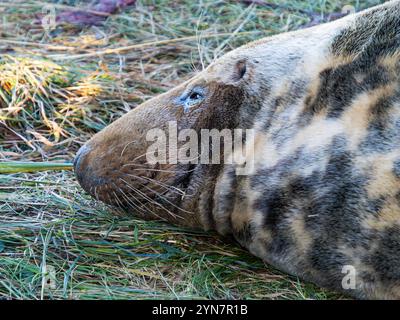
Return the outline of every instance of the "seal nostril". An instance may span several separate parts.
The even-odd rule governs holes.
[[[105,201],[104,196],[105,195],[104,190],[106,189],[108,180],[108,175],[106,171],[101,168],[101,162],[100,164],[91,157],[92,147],[85,144],[78,151],[74,159],[74,170],[78,181],[82,188],[97,199]]]
[[[82,162],[82,158],[92,149],[85,144],[79,149],[75,157],[73,163],[75,172],[76,171],[78,171]]]

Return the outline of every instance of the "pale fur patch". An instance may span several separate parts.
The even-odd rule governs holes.
[[[350,150],[356,150],[360,142],[368,133],[368,129],[370,118],[371,108],[374,107],[381,98],[389,96],[394,92],[397,87],[397,83],[391,83],[393,84],[386,85],[371,91],[364,92],[358,95],[353,101],[350,107],[345,110],[340,120],[343,126],[346,137],[348,140]]]

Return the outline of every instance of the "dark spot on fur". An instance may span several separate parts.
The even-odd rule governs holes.
[[[312,177],[316,192],[314,196],[310,214],[311,218],[306,218],[306,226],[318,234],[320,239],[329,238],[331,243],[336,243],[341,240],[347,241],[347,243],[354,243],[358,241],[357,235],[361,232],[360,222],[361,218],[360,214],[370,212],[372,208],[369,208],[367,203],[363,203],[363,199],[368,198],[366,194],[365,188],[368,178],[354,168],[353,155],[347,150],[345,137],[339,136],[334,138],[329,151],[329,160],[324,172],[317,172]]]
[[[264,215],[264,222],[265,228],[271,232],[272,236],[272,241],[269,245],[268,249],[272,254],[284,256],[286,251],[292,249],[294,245],[293,240],[291,237],[290,226],[285,220],[290,204],[287,200],[287,198],[282,189],[275,190],[269,190],[263,193],[262,198],[255,203],[254,209],[261,211]]]
[[[320,79],[319,90],[315,97],[306,97],[305,102],[305,113],[317,113],[322,110],[328,110],[328,117],[339,117],[346,108],[351,105],[351,102],[358,93],[371,91],[398,79],[399,71],[399,67],[395,70],[387,70],[382,66],[378,64],[378,59],[389,56],[396,52],[400,46],[400,18],[397,12],[388,7],[384,9],[385,13],[380,15],[375,12],[371,12],[358,17],[354,25],[345,29],[334,39],[331,49],[333,56],[354,56],[354,60],[349,63],[324,70],[319,75]],[[360,83],[357,79],[358,74],[365,77]]]
[[[368,53],[368,57],[371,62],[375,62],[377,57],[382,53],[392,53],[394,48],[399,47],[400,18],[396,10],[390,6],[383,8],[378,8],[357,17],[353,25],[343,30],[334,40],[332,46],[332,52],[336,55],[342,55],[344,56],[357,54],[361,51]]]
[[[348,265],[350,262],[350,258],[339,252],[335,246],[328,237],[315,241],[309,253],[309,261],[313,269],[321,272],[322,277],[321,277],[324,284],[334,288],[340,289],[341,284],[341,280],[345,274],[341,273],[341,272],[344,265]]]
[[[387,70],[379,66],[372,66],[368,64],[364,64],[356,60],[351,63],[334,68],[326,69],[320,73],[320,81],[319,88],[316,98],[309,96],[305,98],[305,111],[314,114],[324,110],[328,110],[328,117],[340,117],[343,111],[350,106],[355,97],[362,92],[368,92],[389,83],[391,79]],[[357,78],[359,74],[366,76],[360,84]]]
[[[388,284],[392,281],[400,281],[400,225],[395,225],[392,227],[390,227],[385,230],[380,237],[378,247],[373,255],[372,254],[371,261],[372,265],[374,268],[381,281],[386,281]]]
[[[398,142],[400,138],[400,120],[396,117],[391,116],[395,108],[400,108],[396,104],[400,96],[400,94],[396,94],[393,96],[380,98],[374,107],[372,107],[371,112],[367,135],[361,143],[360,145],[360,149],[362,153],[368,154],[372,152],[377,152],[384,153],[389,152],[398,147]]]

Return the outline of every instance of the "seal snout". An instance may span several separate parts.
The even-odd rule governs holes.
[[[95,173],[97,170],[93,167],[97,163],[90,161],[91,147],[87,144],[86,144],[80,148],[77,153],[74,160],[74,168],[75,174],[81,186],[88,192],[93,195],[97,197],[94,193],[94,187],[101,186],[106,183],[106,178],[102,177]]]
[[[88,165],[87,156],[90,151],[91,148],[86,145],[88,144],[84,144],[78,151],[74,159],[74,168],[75,174],[81,186],[88,192],[88,188],[87,187],[91,184],[88,180],[88,173],[87,175],[88,168],[91,172],[92,171]]]
[[[86,154],[90,152],[91,148],[86,144],[79,149],[74,159],[73,165],[74,163],[74,169],[76,173],[78,172],[81,165],[82,159]]]

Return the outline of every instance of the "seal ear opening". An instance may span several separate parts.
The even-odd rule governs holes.
[[[236,82],[242,79],[246,73],[247,69],[246,64],[246,60],[244,59],[238,60],[235,66],[233,77],[233,80]]]

